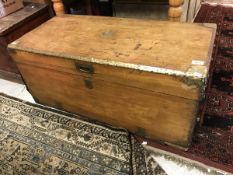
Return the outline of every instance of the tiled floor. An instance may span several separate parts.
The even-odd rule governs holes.
[[[0,79],[0,93],[2,93],[15,97],[20,98],[20,99],[34,103],[35,103],[34,99],[33,98],[29,92],[27,90],[25,85],[20,84],[12,82],[6,80]]]

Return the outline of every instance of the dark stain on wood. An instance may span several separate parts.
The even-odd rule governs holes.
[[[134,50],[136,50],[140,48],[141,46],[141,44],[139,43],[135,46]]]

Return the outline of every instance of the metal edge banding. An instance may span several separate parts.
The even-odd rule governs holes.
[[[202,100],[204,108],[205,108],[207,102],[206,97],[206,93],[208,90],[208,84],[211,84],[212,80],[209,76],[210,76],[211,72],[210,71],[210,65],[211,61],[213,61],[212,55],[213,55],[215,45],[214,45],[216,37],[217,27],[217,25],[212,23],[204,23],[202,24],[206,27],[208,27],[212,29],[212,35],[209,47],[208,54],[208,59],[209,57],[207,64],[208,62],[208,70],[207,68],[208,73],[205,79],[204,78],[204,83],[200,90],[201,90],[200,93],[199,98],[201,103]],[[201,126],[203,123],[204,110],[203,108],[202,114],[198,115],[200,116],[200,120],[199,125]]]
[[[194,85],[198,87],[202,86],[204,84],[206,76],[207,76],[207,68],[205,68],[201,71],[196,72],[190,71],[190,69],[186,72],[175,70],[157,67],[143,65],[137,64],[128,63],[117,61],[110,60],[106,59],[99,59],[88,57],[84,57],[69,55],[62,53],[51,52],[40,50],[33,49],[29,48],[21,48],[20,46],[16,46],[21,42],[17,40],[8,45],[8,49],[11,51],[12,50],[16,50],[30,53],[43,55],[55,57],[59,57],[65,59],[70,59],[74,60],[87,62],[105,65],[117,67],[126,68],[135,70],[140,71],[155,73],[166,75],[171,75],[175,76],[185,83],[190,86]]]

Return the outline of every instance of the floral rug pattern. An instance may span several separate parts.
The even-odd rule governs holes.
[[[151,175],[155,174],[162,175],[167,175],[158,164],[150,158],[147,152],[125,129],[115,128],[108,126],[104,126],[86,121],[79,116],[67,113],[53,109],[37,105],[26,103],[0,94],[0,174],[9,175],[76,175],[126,175],[130,174],[141,175]]]

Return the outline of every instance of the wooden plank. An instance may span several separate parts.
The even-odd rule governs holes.
[[[7,43],[6,38],[0,36],[0,69],[6,71],[8,71],[14,73],[19,73],[19,71],[17,69],[16,65],[11,58],[7,51]]]
[[[48,69],[19,63],[18,65],[21,73],[24,75],[24,78],[32,95],[38,99],[40,103],[48,105],[83,115],[116,126],[125,127],[131,131],[152,139],[160,140],[185,147],[187,147],[190,141],[190,137],[192,132],[195,119],[197,101],[190,100],[178,97],[158,93],[136,88],[123,86],[98,79],[94,77],[90,77],[93,84],[93,89],[86,88],[84,83],[85,78],[79,75],[73,75],[68,73],[60,72]]]
[[[2,36],[14,30],[19,26],[28,21],[29,21],[34,18],[38,15],[41,14],[41,10],[44,9],[43,12],[47,11],[45,10],[47,5],[35,4],[33,4],[33,3],[26,6],[22,9],[11,14],[5,17],[0,19],[0,25],[1,23],[0,32],[0,36]]]
[[[46,4],[47,3],[48,4],[52,2],[49,0],[24,0],[24,2],[28,2],[33,3],[31,2],[36,3]]]
[[[0,79],[9,81],[13,83],[24,84],[25,84],[20,74],[7,71],[1,70],[0,68]]]
[[[198,100],[200,95],[200,88],[194,85],[189,85],[181,79],[168,75],[158,74],[154,74],[149,72],[145,72],[137,71],[129,69],[115,67],[96,64],[91,64],[94,69],[94,76],[99,79],[114,83],[122,84],[122,85],[135,87],[169,95],[177,96],[185,98],[190,99]],[[14,56],[14,58],[17,63],[27,64],[29,66],[44,68],[50,69],[56,71],[77,75],[78,74],[84,76],[88,76],[87,74],[79,72],[76,67],[77,61],[70,60],[57,57],[56,58],[42,55],[31,55],[31,53],[25,52],[18,52]],[[85,64],[90,65],[90,63],[84,62],[77,62],[82,65]]]
[[[59,56],[78,60],[81,59],[85,59],[89,61],[95,61],[91,58],[108,62],[121,63],[129,63],[133,65],[144,65],[154,67],[158,67],[185,72],[189,69],[192,62],[192,60],[199,60],[204,62],[204,65],[208,67],[209,57],[209,48],[212,41],[213,28],[201,24],[175,23],[147,20],[126,19],[101,17],[79,16],[71,16],[65,15],[60,17],[56,17],[27,35],[21,38],[18,43],[14,47],[15,49],[32,50],[44,54],[51,54]],[[55,31],[57,35],[53,35]]]
[[[17,39],[29,31],[35,28],[50,18],[47,6],[45,5],[32,4],[28,5],[22,9],[6,17],[0,19],[0,57],[0,76],[5,79],[23,83],[23,82],[16,65],[13,61],[9,54],[7,50],[7,45],[11,42]]]

